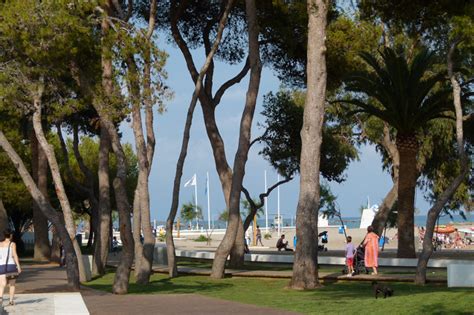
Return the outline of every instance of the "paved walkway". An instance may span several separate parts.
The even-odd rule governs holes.
[[[16,305],[12,306],[5,306],[2,314],[30,314],[53,315],[88,315],[89,312],[80,293],[78,292],[71,292],[69,293],[44,293],[22,294],[18,294],[15,298]]]
[[[140,314],[207,314],[241,314],[264,315],[262,314],[274,315],[297,314],[295,313],[250,305],[207,297],[194,294],[159,294],[131,295],[119,296],[105,293],[101,294],[90,291],[83,291],[82,295],[92,315],[97,314],[111,315],[114,314],[132,314],[136,315]]]
[[[52,265],[23,265],[23,272],[18,281],[17,287],[16,306],[6,306],[3,314],[39,314],[43,315],[58,314],[64,315],[69,314],[75,315],[92,314],[129,314],[133,315],[150,314],[257,314],[282,315],[295,313],[277,310],[207,297],[193,294],[146,294],[138,295],[134,294],[120,296],[87,288],[83,288],[80,293],[68,292],[65,269]],[[8,300],[7,294],[4,300]]]

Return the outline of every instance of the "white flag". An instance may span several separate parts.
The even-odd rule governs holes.
[[[196,174],[194,174],[192,178],[187,181],[184,185],[184,187],[192,186],[196,186]]]

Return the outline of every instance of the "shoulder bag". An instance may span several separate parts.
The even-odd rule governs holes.
[[[5,268],[6,270],[5,274],[7,278],[11,279],[13,278],[17,278],[19,274],[18,271],[16,264],[10,264],[8,263],[9,259],[10,249],[12,243],[10,241],[9,247],[8,245],[8,250]]]

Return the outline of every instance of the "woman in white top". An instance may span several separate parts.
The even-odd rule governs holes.
[[[6,270],[5,266],[8,262],[8,265],[16,265],[19,274],[21,273],[21,269],[16,249],[15,243],[11,241],[12,235],[10,231],[6,231],[0,234],[0,301],[3,307],[3,295],[5,287],[8,282],[9,286],[9,305],[14,305],[14,297],[15,291],[16,277],[5,277]]]

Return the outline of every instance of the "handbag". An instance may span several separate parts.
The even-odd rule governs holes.
[[[8,247],[7,257],[5,267],[5,276],[10,279],[12,279],[17,278],[19,274],[18,271],[16,264],[8,264],[10,251],[11,243],[11,241]]]

